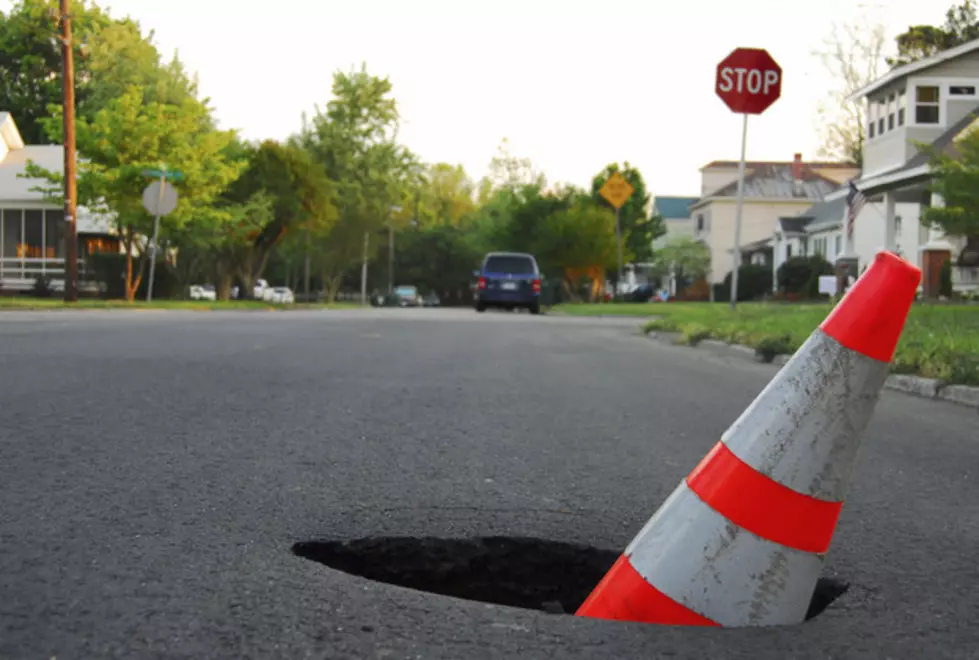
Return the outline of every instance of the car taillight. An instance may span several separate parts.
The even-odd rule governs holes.
[[[541,291],[541,280],[539,279],[534,279],[532,285],[533,292],[538,293]]]
[[[482,290],[487,288],[487,282],[485,277],[480,277],[478,283],[478,288]]]

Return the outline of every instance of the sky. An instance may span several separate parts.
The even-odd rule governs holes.
[[[428,162],[460,163],[474,179],[483,175],[502,138],[507,138],[513,155],[529,159],[551,181],[586,185],[607,163],[627,161],[639,168],[652,195],[698,195],[701,166],[713,160],[736,160],[740,154],[741,122],[714,93],[715,65],[736,47],[766,48],[783,69],[782,97],[765,113],[748,121],[747,159],[790,160],[797,151],[814,160],[819,146],[816,109],[832,82],[815,53],[836,22],[859,14],[856,0],[672,0],[619,0],[605,4],[579,0],[259,0],[102,0],[115,16],[129,15],[154,32],[156,43],[166,55],[174,51],[199,76],[202,94],[211,98],[222,127],[239,129],[247,139],[282,139],[299,130],[302,115],[329,101],[332,73],[366,64],[370,73],[391,78],[402,119],[400,140]],[[882,16],[891,37],[913,24],[939,24],[950,1],[888,0]]]

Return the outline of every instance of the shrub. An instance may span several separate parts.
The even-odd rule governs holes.
[[[786,294],[800,294],[808,298],[819,298],[818,285],[819,277],[823,275],[832,275],[835,271],[831,263],[819,255],[808,257],[794,257],[789,259],[780,266],[776,274],[779,292]]]
[[[763,361],[768,363],[772,362],[777,355],[793,353],[796,349],[789,334],[771,335],[763,337],[755,345],[756,353]]]
[[[761,299],[772,291],[772,272],[770,266],[749,264],[739,267],[738,295],[737,297],[739,302]],[[730,272],[726,275],[723,284],[714,284],[715,301],[730,301],[731,293],[732,276]]]
[[[38,276],[35,278],[32,292],[35,297],[42,298],[49,298],[54,294],[50,284],[50,278],[45,275],[43,276]]]
[[[96,280],[101,284],[106,298],[113,299],[120,299],[125,297],[125,280],[126,258],[124,254],[108,253],[98,253],[87,257],[95,273]],[[157,260],[154,276],[154,288],[153,295],[154,299],[178,298],[183,297],[184,292],[173,268],[163,260]],[[148,263],[136,295],[137,299],[145,298],[149,279],[149,268]],[[133,267],[138,268],[138,260],[134,258]]]
[[[953,293],[952,274],[952,263],[950,259],[943,263],[940,271],[939,286],[939,295],[947,298],[951,298]]]

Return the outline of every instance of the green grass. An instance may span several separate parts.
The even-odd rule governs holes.
[[[638,306],[646,309],[643,315],[654,314],[658,317],[644,324],[646,333],[658,330],[680,333],[681,342],[693,344],[708,338],[750,346],[769,357],[782,353],[793,353],[823,320],[832,308],[830,304],[783,304],[741,303],[733,313],[725,303],[670,303]],[[979,385],[979,306],[915,304],[912,308],[892,364],[892,371],[940,379],[952,383]]]
[[[564,303],[551,307],[548,312],[578,316],[616,316],[639,317],[649,317],[658,315],[659,306],[655,304],[623,303]]]
[[[341,302],[333,303],[300,303],[293,305],[278,305],[261,301],[220,301],[160,300],[149,303],[142,301],[130,303],[123,300],[81,299],[77,302],[69,304],[58,298],[2,297],[0,301],[0,310],[46,310],[79,309],[182,310],[199,311],[237,311],[274,310],[283,311],[311,309],[351,309],[361,307],[358,303]]]

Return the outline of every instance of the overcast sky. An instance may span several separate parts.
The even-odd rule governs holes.
[[[818,146],[815,111],[829,80],[814,54],[833,22],[858,12],[853,0],[697,0],[689,2],[618,0],[601,11],[593,0],[273,0],[113,0],[101,3],[118,16],[128,14],[155,31],[157,44],[167,53],[177,50],[190,69],[198,71],[203,93],[211,98],[222,126],[240,129],[247,138],[283,138],[299,129],[302,113],[328,101],[332,72],[366,63],[371,74],[391,77],[403,119],[402,140],[425,160],[461,163],[474,178],[483,175],[501,138],[508,137],[515,155],[531,158],[550,180],[585,185],[607,162],[628,160],[640,168],[653,195],[695,195],[699,189],[699,167],[714,159],[737,159],[740,145],[740,122],[713,93],[716,63],[737,46],[766,47],[783,68],[783,96],[769,111],[749,123],[748,158],[790,160],[795,151],[814,159]],[[941,23],[948,0],[888,0],[885,17],[892,36],[914,23]]]

